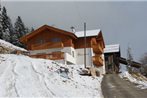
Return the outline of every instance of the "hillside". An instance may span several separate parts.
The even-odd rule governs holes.
[[[0,53],[4,53],[7,52],[5,53],[10,52],[17,50],[24,51],[28,51],[24,49],[16,46],[10,43],[0,39]]]
[[[80,70],[78,65],[74,65],[66,66],[55,62],[50,60],[38,59],[34,59],[26,56],[20,55],[13,55],[11,54],[3,55],[1,53],[0,58],[0,97],[72,97],[93,97],[102,98],[101,87],[101,85],[102,77],[99,77],[93,78],[89,76],[82,76],[78,74]]]
[[[121,69],[120,69],[122,73],[119,74],[120,77],[124,79],[128,80],[133,83],[137,85],[137,87],[141,88],[142,89],[147,89],[147,78],[145,77],[139,73],[133,73],[131,74],[127,71],[126,66],[127,65],[121,65]]]

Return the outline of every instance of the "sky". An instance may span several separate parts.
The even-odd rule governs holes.
[[[73,0],[69,2],[65,1],[61,1],[59,0],[55,2],[51,1],[44,0],[42,1],[36,0],[38,1],[30,0],[32,1],[22,0],[21,2],[16,0],[15,1],[11,0],[2,0],[2,6],[4,6],[7,8],[7,12],[13,22],[16,20],[17,16],[21,16],[22,19],[25,24],[29,27],[33,27],[36,29],[41,26],[45,24],[57,27],[64,30],[71,31],[70,26],[74,26],[77,32],[83,30],[83,25],[85,21],[87,25],[87,30],[97,29],[101,29],[103,34],[104,40],[106,45],[109,44],[120,44],[121,50],[121,56],[123,57],[127,57],[127,48],[130,47],[134,60],[140,61],[139,60],[143,55],[143,54],[147,52],[147,1],[122,1],[104,1],[106,2],[98,1],[83,1]]]

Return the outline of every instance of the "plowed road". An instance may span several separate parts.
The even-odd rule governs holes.
[[[136,85],[126,80],[121,79],[118,75],[114,74],[107,74],[109,75],[105,75],[103,80],[102,83],[102,90],[104,97],[105,98],[147,98],[147,89],[142,90],[142,89],[136,87]]]

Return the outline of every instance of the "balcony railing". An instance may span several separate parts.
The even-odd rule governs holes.
[[[92,61],[93,59],[93,64],[97,66],[98,67],[103,66],[103,60],[101,56],[93,56]]]
[[[103,52],[103,50],[101,46],[99,45],[101,44],[95,44],[97,45],[92,45],[93,51],[94,53],[98,54],[102,54]]]
[[[91,43],[91,45],[93,49],[94,53],[98,54],[102,54],[103,53],[103,49],[101,45],[101,42],[97,42],[96,39],[97,38],[92,38]]]
[[[35,44],[31,45],[31,50],[38,50],[43,49],[56,48],[63,48],[64,47],[62,42],[46,42],[48,43],[39,44]]]
[[[53,60],[59,60],[64,59],[64,52],[53,52],[49,54],[42,54],[30,55],[30,57],[39,58],[41,58]]]

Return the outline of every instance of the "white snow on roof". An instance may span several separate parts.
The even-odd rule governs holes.
[[[106,45],[104,50],[104,54],[105,53],[117,52],[121,51],[119,50],[120,46],[119,44],[115,44],[113,45]]]
[[[95,30],[86,30],[86,34],[87,38],[89,36],[97,36],[99,34],[100,30],[101,29],[97,29]],[[84,37],[84,31],[77,31],[79,32],[75,32],[75,35],[78,37]]]
[[[5,48],[9,49],[13,51],[14,50],[26,51],[28,51],[24,49],[16,46],[10,43],[0,39],[0,46],[4,47]]]

